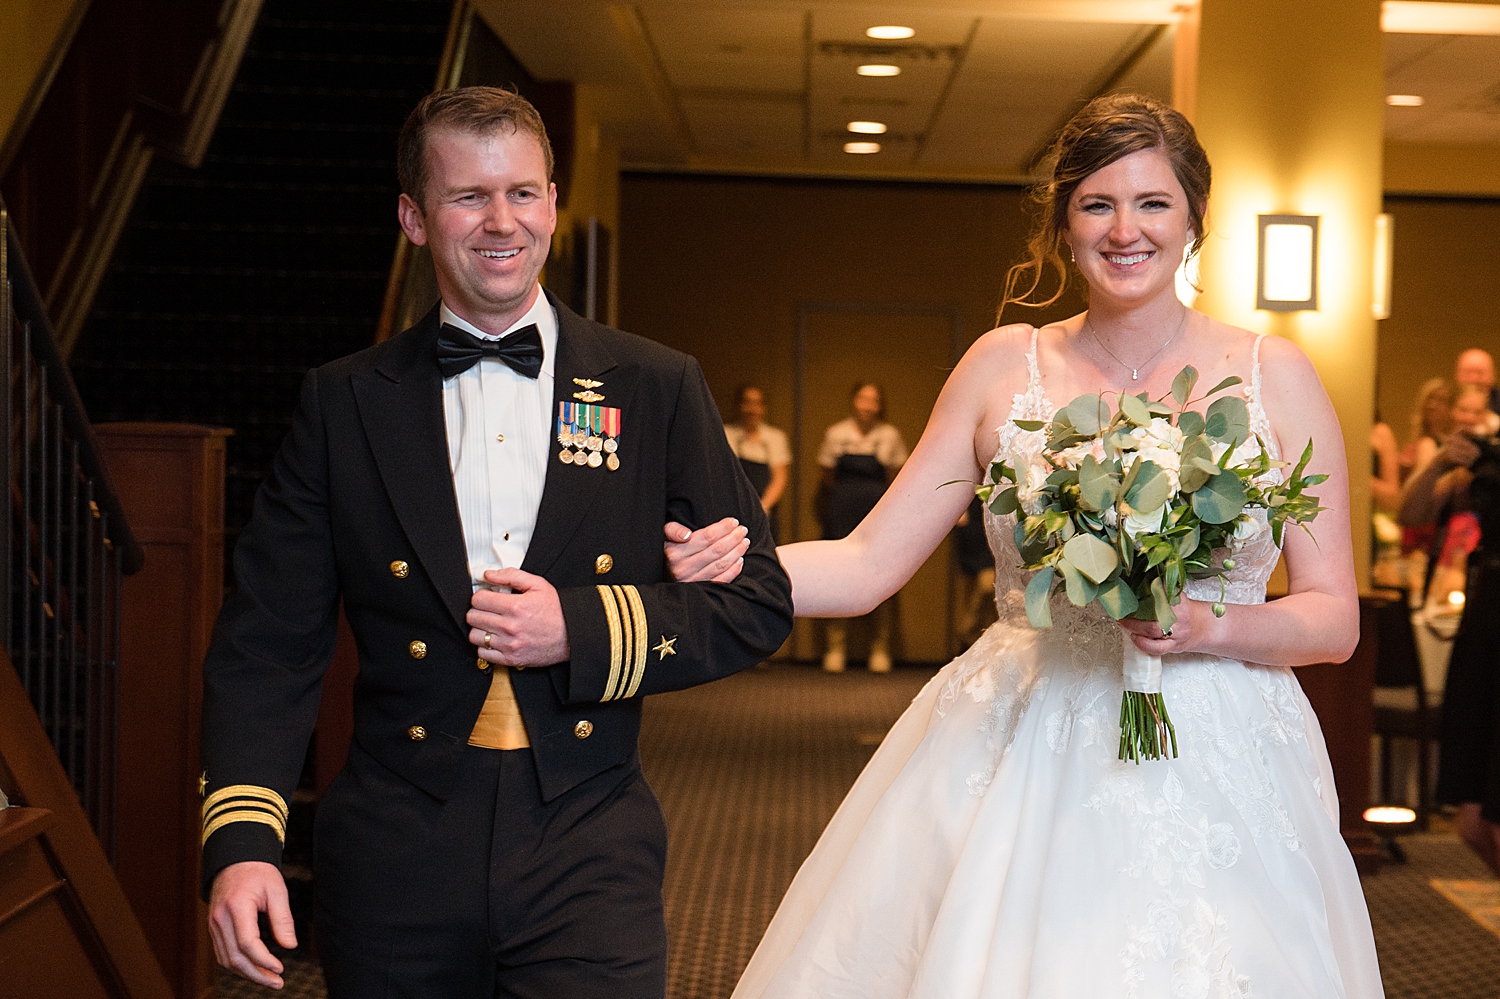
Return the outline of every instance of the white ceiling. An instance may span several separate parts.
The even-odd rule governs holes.
[[[927,0],[919,6],[852,0],[640,0],[630,5],[598,0],[476,0],[479,11],[534,76],[589,84],[603,122],[628,164],[713,169],[758,169],[886,175],[1021,177],[1068,115],[1084,100],[1106,90],[1132,90],[1170,100],[1176,0],[975,0]],[[1387,92],[1421,94],[1427,101],[1421,108],[1387,108],[1387,136],[1400,141],[1500,144],[1500,36],[1390,33],[1387,37]],[[866,27],[896,23],[917,29],[909,42],[878,42],[865,37]],[[903,68],[895,78],[861,78],[854,69],[863,62],[885,62]],[[876,120],[889,125],[883,136],[852,136],[845,131],[850,120]],[[844,141],[867,138],[882,142],[882,152],[862,157],[842,152]]]

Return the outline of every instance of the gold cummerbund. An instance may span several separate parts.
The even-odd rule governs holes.
[[[528,749],[530,742],[514,694],[508,667],[494,666],[491,685],[487,697],[468,741],[470,745],[497,750]]]

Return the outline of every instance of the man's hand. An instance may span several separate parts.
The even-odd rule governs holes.
[[[509,593],[482,589],[474,593],[466,619],[471,626],[470,640],[478,649],[478,656],[492,663],[515,667],[546,666],[569,660],[570,650],[565,622],[556,590],[545,578],[516,569],[487,570],[483,577],[489,585],[508,587]]]
[[[284,948],[293,949],[297,944],[285,881],[277,867],[269,863],[251,861],[233,864],[225,868],[215,877],[210,894],[209,926],[216,959],[221,966],[251,981],[277,989],[283,988],[283,965],[269,950],[260,937],[259,912],[267,913],[275,940]]]
[[[665,525],[665,551],[671,575],[678,582],[732,582],[739,574],[743,565],[743,557],[749,546],[748,529],[731,516],[692,533],[681,523],[671,522]]]

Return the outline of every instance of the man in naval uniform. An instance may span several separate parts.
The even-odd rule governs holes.
[[[430,247],[442,301],[422,322],[391,340],[308,373],[291,429],[234,555],[237,589],[222,611],[205,665],[203,855],[212,934],[219,963],[254,981],[280,987],[282,966],[261,941],[256,919],[265,912],[281,945],[296,946],[279,865],[290,797],[298,782],[342,601],[361,658],[350,759],[319,805],[315,842],[318,939],[331,997],[652,997],[664,995],[666,938],[661,893],[666,833],[658,804],[640,771],[636,748],[642,696],[710,681],[756,663],[778,647],[791,629],[791,594],[755,493],[734,460],[700,370],[689,356],[579,318],[537,285],[557,219],[550,147],[537,112],[516,94],[487,87],[433,93],[413,113],[400,136],[400,224],[413,243]],[[730,582],[673,582],[665,571],[661,532],[670,520],[704,528],[732,517],[744,526],[718,539],[720,557],[695,578]]]

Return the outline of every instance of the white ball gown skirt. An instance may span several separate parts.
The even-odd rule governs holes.
[[[1087,997],[1374,999],[1383,995],[1367,911],[1351,856],[1340,836],[1332,771],[1316,719],[1291,671],[1201,656],[1167,656],[1162,687],[1177,731],[1180,758],[1136,764],[1117,760],[1120,693],[1120,630],[1097,614],[1054,604],[1054,629],[1030,630],[1013,593],[1002,601],[1002,620],[927,685],[889,733],[804,863],[733,995],[737,999],[999,999]]]

